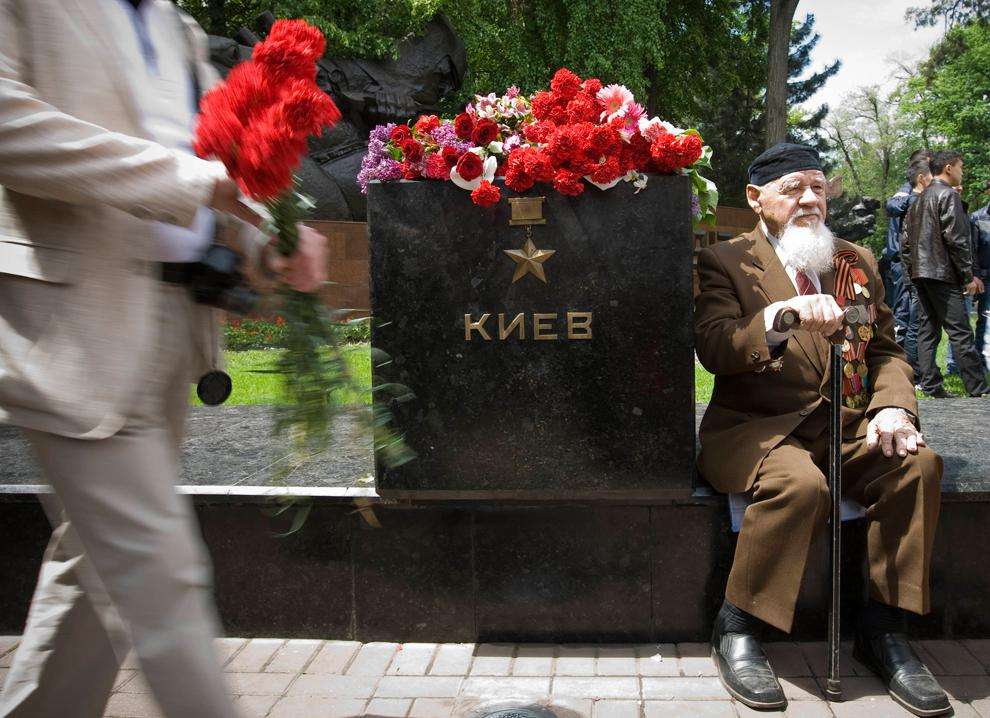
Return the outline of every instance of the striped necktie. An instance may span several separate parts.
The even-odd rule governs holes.
[[[807,274],[799,270],[796,273],[796,283],[800,295],[808,295],[817,294],[818,292],[814,284]]]

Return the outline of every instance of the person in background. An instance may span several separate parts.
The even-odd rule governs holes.
[[[910,318],[910,296],[903,278],[903,269],[900,258],[899,244],[903,217],[915,183],[909,178],[887,202],[885,207],[888,223],[886,242],[879,264],[884,284],[886,301],[893,312],[895,339],[904,348],[907,330]],[[931,152],[925,149],[915,150],[910,156],[908,163],[909,168],[921,162],[926,164],[931,158]]]
[[[988,204],[971,214],[970,219],[974,244],[974,273],[984,284],[984,292],[978,296],[975,347],[983,359],[985,371],[990,371],[990,293],[986,286],[990,280],[990,201]],[[984,185],[984,194],[990,200],[990,179]]]
[[[933,181],[906,214],[902,236],[901,252],[905,273],[916,287],[919,303],[918,363],[921,371],[921,389],[931,397],[942,398],[952,396],[943,386],[943,377],[936,363],[937,345],[944,327],[955,350],[964,384],[969,395],[979,397],[989,393],[982,361],[975,349],[972,332],[965,309],[964,293],[971,295],[984,292],[981,280],[973,274],[970,225],[959,194],[952,188],[962,182],[964,161],[958,152],[948,150],[937,153],[930,163]]]
[[[947,350],[947,354],[946,375],[959,376],[959,369],[951,342]],[[976,238],[972,223],[970,223],[971,235],[971,249],[974,265],[973,269],[975,276],[979,276],[977,271],[976,260]],[[965,297],[965,307],[968,322],[974,310],[974,298],[967,294]],[[969,216],[969,203],[964,199],[962,199],[962,204],[964,212]],[[952,187],[962,198],[964,190],[961,184]],[[982,294],[974,296],[982,296]]]
[[[918,350],[917,346],[919,309],[917,292],[909,277],[905,275],[903,279],[909,312],[903,346],[909,363],[913,369],[916,383],[920,378],[920,370],[918,364]],[[922,160],[910,166],[907,172],[907,177],[911,190],[906,196],[897,199],[896,208],[902,218],[931,182],[932,177],[928,160]],[[900,255],[901,236],[898,240],[898,252]],[[888,202],[888,212],[892,205]]]

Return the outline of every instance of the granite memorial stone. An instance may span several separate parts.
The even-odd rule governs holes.
[[[642,192],[626,182],[606,192],[590,186],[581,197],[565,197],[549,188],[507,198],[487,209],[473,205],[467,193],[448,182],[372,183],[368,195],[373,326],[372,345],[390,355],[391,362],[373,368],[375,386],[393,382],[408,386],[415,398],[394,405],[395,423],[418,458],[396,469],[379,468],[376,487],[384,495],[496,498],[553,498],[600,495],[681,496],[690,490],[694,458],[691,192],[687,177],[652,176]]]

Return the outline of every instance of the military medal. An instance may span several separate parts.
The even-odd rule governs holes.
[[[852,363],[846,362],[844,366],[843,371],[844,375],[848,378],[852,377],[854,373],[854,369]]]
[[[867,342],[871,340],[873,335],[872,328],[868,325],[860,325],[857,331],[860,338],[863,342]]]

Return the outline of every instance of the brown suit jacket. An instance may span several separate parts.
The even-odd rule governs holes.
[[[700,292],[695,305],[695,335],[697,356],[704,367],[716,376],[713,396],[700,428],[699,471],[718,491],[741,492],[751,488],[763,459],[827,398],[828,388],[828,344],[822,336],[798,330],[772,356],[767,344],[763,309],[770,304],[796,296],[795,288],[766,236],[758,226],[754,231],[700,251],[698,262]],[[860,256],[857,265],[868,275],[868,290],[877,304],[877,331],[865,354],[872,397],[866,409],[842,409],[845,438],[864,437],[870,417],[884,407],[900,407],[918,416],[911,369],[893,337],[893,316],[883,300],[883,286],[875,259],[867,249],[837,239],[837,249],[852,249]],[[821,276],[823,293],[834,293],[834,272]],[[783,361],[779,372],[767,365],[778,355]]]

